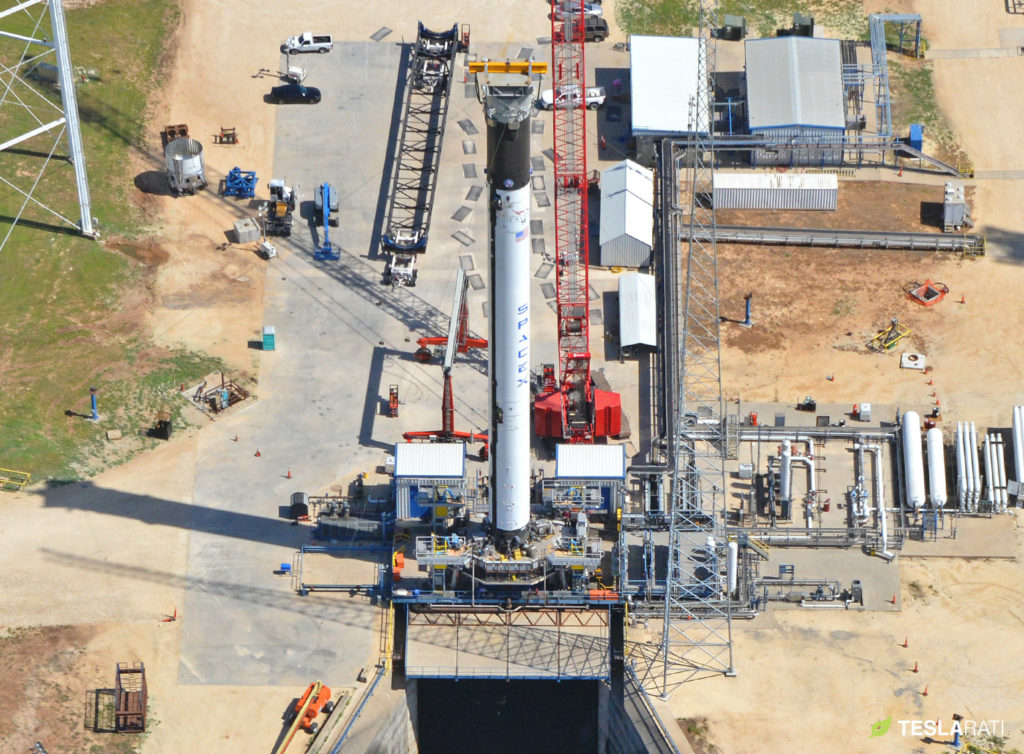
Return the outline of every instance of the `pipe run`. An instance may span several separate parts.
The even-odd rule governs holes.
[[[856,449],[874,454],[875,509],[874,511],[880,531],[882,551],[878,554],[889,563],[894,559],[895,553],[888,550],[888,533],[887,514],[884,502],[883,466],[881,452],[883,448],[879,445],[868,445],[856,444]]]

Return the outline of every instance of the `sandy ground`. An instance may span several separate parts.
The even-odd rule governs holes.
[[[919,402],[938,389],[947,418],[1006,425],[1011,404],[1024,401],[1017,368],[1024,355],[1008,334],[1020,331],[1024,314],[1007,293],[1022,282],[1024,183],[1006,180],[977,182],[975,214],[989,240],[989,257],[975,261],[888,252],[869,253],[722,247],[722,314],[741,317],[743,292],[755,290],[754,331],[723,330],[723,374],[727,393],[749,400],[787,400],[810,393],[821,401]],[[54,751],[88,751],[77,713],[49,720],[32,708],[42,674],[76,711],[87,690],[112,686],[115,661],[143,659],[148,667],[155,724],[143,751],[268,751],[280,726],[280,714],[298,688],[183,686],[177,680],[181,621],[162,622],[183,600],[188,533],[185,519],[156,521],[117,515],[116,506],[145,506],[150,495],[190,504],[197,442],[194,437],[175,441],[85,484],[2,498],[0,561],[5,574],[2,627],[73,626],[52,637],[45,673],[18,675],[14,713],[0,716],[0,752],[22,751],[40,737]],[[926,750],[916,738],[868,740],[869,724],[887,716],[1004,718],[1015,744],[1021,746],[1022,655],[1019,552],[1016,562],[905,560],[903,610],[895,614],[774,613],[736,628],[737,679],[700,682],[677,693],[670,705],[678,716],[709,718],[711,739],[724,753],[782,749],[830,752]],[[207,168],[214,183],[235,165],[258,171],[262,194],[273,163],[274,108],[253,106],[273,83],[252,74],[278,64],[277,46],[283,36],[307,28],[332,30],[337,38],[363,41],[384,25],[394,30],[388,41],[413,35],[415,17],[438,29],[456,21],[451,2],[393,2],[380,7],[316,0],[291,9],[285,24],[279,3],[233,4],[225,0],[185,0],[176,62],[152,112],[151,152],[134,156],[140,187],[152,187],[160,162],[158,131],[164,124],[185,122],[206,146]],[[221,356],[237,371],[254,371],[259,364],[246,344],[261,326],[265,265],[250,249],[226,245],[225,233],[244,208],[213,196],[180,199],[141,190],[134,196],[153,228],[152,240],[140,243],[138,253],[156,266],[159,303],[148,324],[159,343],[185,343]],[[977,170],[1024,169],[1024,158],[1006,146],[1021,142],[1024,105],[1015,95],[1017,58],[1001,60],[942,60],[934,64],[938,94]],[[932,47],[996,47],[999,28],[1024,25],[995,1],[966,13],[956,0],[895,3],[924,13]],[[463,3],[457,21],[472,24],[474,39],[507,43],[509,56],[549,32],[544,12],[510,14],[521,2]],[[936,388],[897,369],[895,357],[864,353],[864,337],[896,315],[916,329],[913,344],[933,365]],[[949,283],[954,295],[933,309],[918,308],[902,295],[904,283],[930,277]],[[208,135],[230,124],[239,127],[241,146],[214,146]]]

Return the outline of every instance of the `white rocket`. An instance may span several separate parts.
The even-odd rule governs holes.
[[[528,75],[491,72],[482,88],[487,128],[487,174],[491,237],[489,249],[491,301],[489,322],[490,338],[491,419],[490,424],[490,493],[496,539],[500,549],[506,549],[513,539],[521,534],[529,522],[531,490],[530,483],[531,398],[530,381],[530,264],[531,248],[530,225],[530,125],[534,88]]]

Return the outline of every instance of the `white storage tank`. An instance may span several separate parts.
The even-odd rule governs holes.
[[[938,509],[943,508],[947,501],[946,475],[945,466],[943,436],[942,432],[938,427],[927,430],[926,437],[927,443],[929,484],[930,498],[933,506]]]
[[[907,411],[903,416],[902,435],[906,499],[906,505],[918,510],[925,505],[925,490],[922,447],[921,438],[921,423],[919,414],[913,411]]]
[[[193,194],[197,191],[205,188],[207,184],[203,154],[203,147],[199,141],[189,138],[180,138],[169,142],[165,148],[165,157],[171,190],[177,194]]]

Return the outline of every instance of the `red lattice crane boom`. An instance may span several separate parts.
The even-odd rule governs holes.
[[[586,97],[583,0],[551,0],[552,37],[552,82],[554,90],[553,125],[556,296],[559,358],[557,376],[552,367],[545,367],[541,394],[535,402],[535,430],[538,435],[573,442],[592,442],[594,437],[619,433],[620,415],[618,394],[594,390],[591,377],[591,355],[589,347],[589,276],[588,177],[586,163]],[[560,93],[573,93],[578,96],[559,97]]]

